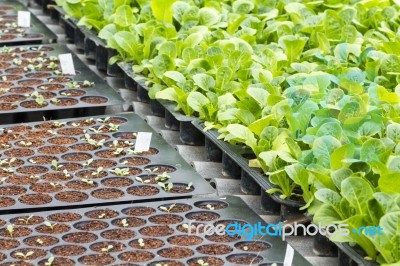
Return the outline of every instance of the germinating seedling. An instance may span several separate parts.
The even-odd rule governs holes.
[[[8,232],[11,238],[12,236],[13,238],[14,226],[13,225],[8,225],[6,228],[6,229]]]
[[[200,259],[198,261],[197,259],[197,263],[200,265],[198,266],[209,266],[209,264]]]
[[[115,155],[121,155],[124,150],[123,148],[117,148],[114,152]]]
[[[122,219],[121,222],[121,223],[123,227],[127,227],[130,225],[128,224],[126,219]]]
[[[58,223],[55,223],[53,224],[47,221],[45,221],[44,224],[46,226],[50,228],[51,228],[52,231],[54,231],[54,229],[57,224]]]
[[[99,219],[103,219],[106,215],[107,214],[103,213],[98,216]]]
[[[207,203],[206,208],[210,210],[214,210],[214,207],[212,205],[208,204]]]
[[[246,246],[244,246],[243,249],[244,251],[248,251],[249,248]]]
[[[0,185],[4,183],[7,179],[7,177],[2,177],[0,180]]]
[[[25,254],[21,252],[19,252],[15,253],[16,256],[23,257],[25,259],[26,259],[30,256],[34,254],[34,251],[29,251]]]
[[[141,237],[139,240],[138,238],[138,242],[141,247],[144,247],[145,245],[144,241]]]
[[[103,119],[99,118],[97,120],[98,122],[103,123],[107,122],[111,117],[107,117]]]
[[[111,170],[109,171],[119,176],[125,176],[129,175],[129,168],[116,168],[113,170]]]
[[[107,253],[113,248],[113,245],[109,245],[106,247],[101,249],[102,252]]]
[[[31,146],[33,143],[28,141],[20,141],[19,144],[20,144],[27,147]]]
[[[63,165],[59,165],[57,160],[52,160],[52,162],[51,163],[55,170],[56,171],[60,170],[58,169],[61,168],[63,167]]]
[[[98,167],[95,172],[92,172],[91,175],[94,176],[98,176],[96,177],[100,176],[100,175],[104,168],[102,167]]]
[[[173,187],[173,183],[168,183],[166,186],[164,183],[160,182],[158,182],[158,184],[163,190],[167,192],[171,191]]]
[[[160,207],[160,209],[165,211],[169,213],[170,211],[171,213],[171,210],[176,206],[175,202],[174,204],[170,205],[168,208],[163,206]]]
[[[37,239],[36,242],[41,245],[43,245],[43,243],[44,243],[42,239]]]
[[[89,185],[93,185],[94,182],[91,180],[85,179],[81,179],[81,181]]]
[[[71,177],[71,176],[65,168],[63,171],[64,176],[68,178]]]
[[[152,180],[143,180],[143,179],[139,177],[135,177],[135,179],[141,183],[148,183]]]
[[[85,167],[89,167],[90,165],[93,161],[93,159],[90,159],[82,165]]]
[[[54,262],[54,258],[52,255],[47,261],[45,264],[45,266],[52,266],[53,260]]]
[[[165,172],[160,175],[156,175],[158,176],[155,178],[157,181],[164,182],[168,180],[169,180],[170,176],[166,173],[168,172]]]
[[[191,182],[187,185],[186,190],[191,190],[192,186],[192,182]]]
[[[25,219],[26,218],[20,218],[17,220],[22,221],[26,224],[28,224],[30,220],[34,215],[30,215],[29,217]]]

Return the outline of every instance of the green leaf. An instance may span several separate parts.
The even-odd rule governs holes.
[[[350,177],[342,181],[341,186],[341,193],[343,197],[347,199],[347,200],[351,205],[356,210],[357,214],[365,214],[368,208],[367,201],[373,198],[373,194],[374,192],[370,184],[362,178],[358,177]]]
[[[251,147],[255,147],[257,143],[257,141],[253,133],[245,126],[238,124],[231,124],[227,126],[227,131],[232,135],[236,138],[242,140],[247,146]]]
[[[269,93],[269,92],[261,88],[254,87],[250,87],[247,90],[247,92],[259,105],[261,109],[267,105],[268,98],[270,94]]]
[[[392,173],[394,174],[389,174],[383,175],[380,177],[378,181],[379,187],[382,192],[386,192],[388,193],[393,192],[400,193],[400,182],[399,173]]]
[[[160,54],[153,59],[153,67],[155,75],[160,78],[168,71],[174,70],[175,68],[173,60],[168,56],[164,54]]]
[[[154,16],[157,20],[162,21],[168,23],[172,23],[173,19],[173,4],[177,1],[175,0],[151,0],[150,5]]]
[[[200,112],[203,107],[204,106],[210,103],[209,99],[201,93],[196,91],[192,91],[194,92],[190,92],[187,99],[188,105],[194,110],[198,112]]]
[[[122,6],[121,6],[116,9],[114,23],[122,27],[127,27],[131,25],[135,22],[135,18],[133,14],[133,12],[130,6],[126,5]]]
[[[215,86],[215,81],[213,77],[207,74],[197,74],[193,76],[193,81],[194,79],[195,84],[205,91],[210,91],[214,90]]]
[[[299,58],[303,50],[305,45],[307,42],[308,38],[304,37],[300,37],[300,38],[293,36],[284,36],[279,39],[279,43],[281,44],[285,51],[285,53],[290,64],[291,63],[295,61],[295,60]]]
[[[330,168],[330,157],[332,152],[337,148],[341,146],[341,144],[337,139],[332,136],[324,136],[316,139],[313,144],[313,153],[315,157],[321,165],[323,167]]]

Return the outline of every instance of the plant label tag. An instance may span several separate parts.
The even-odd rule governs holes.
[[[66,54],[60,54],[59,57],[61,68],[62,72],[65,74],[74,75],[76,74],[72,57],[72,54],[70,53]]]
[[[294,250],[288,243],[287,247],[284,261],[284,266],[292,266],[293,259],[294,255]]]
[[[135,147],[134,151],[136,152],[140,152],[147,151],[150,149],[151,137],[152,139],[152,133],[150,132],[138,132],[137,134]]]
[[[20,27],[29,28],[31,23],[31,13],[28,11],[18,11],[17,25]]]

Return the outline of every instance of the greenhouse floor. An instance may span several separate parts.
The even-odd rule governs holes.
[[[260,195],[245,195],[240,188],[240,180],[232,179],[222,174],[222,163],[210,162],[205,158],[204,147],[183,145],[179,139],[179,133],[175,131],[167,130],[164,125],[164,119],[156,116],[152,115],[149,104],[136,101],[136,92],[124,88],[124,83],[122,78],[109,77],[97,70],[94,64],[86,59],[82,52],[77,50],[74,44],[68,44],[66,45],[79,56],[91,69],[102,77],[116,90],[120,93],[125,100],[125,104],[121,107],[107,108],[107,114],[113,114],[130,111],[133,111],[140,116],[172,146],[180,153],[183,158],[195,168],[198,173],[211,183],[216,190],[216,195],[210,195],[216,197],[224,197],[224,195],[233,195],[238,196],[244,200],[252,210],[253,210],[268,223],[277,223],[279,220],[279,216],[273,215],[266,215],[261,206]],[[314,254],[313,249],[313,237],[296,236],[287,238],[287,242],[310,262],[314,265],[334,266],[338,264],[338,259],[335,257],[319,257]],[[62,44],[67,42],[65,40],[64,30],[40,9],[32,5],[29,9],[41,19],[58,37],[58,43]]]

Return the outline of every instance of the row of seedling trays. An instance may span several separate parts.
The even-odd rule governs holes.
[[[247,208],[239,198],[230,197],[226,200],[187,199],[194,195],[211,193],[212,189],[177,153],[142,120],[134,114],[123,114],[109,117],[104,116],[32,123],[17,125],[7,125],[1,128],[0,141],[2,150],[1,167],[0,205],[2,214],[0,218],[0,258],[2,265],[169,265],[255,265],[282,265],[285,255],[286,244],[277,237],[266,236],[246,241],[245,236],[239,235],[196,234],[188,235],[188,225],[191,221],[196,226],[202,224],[225,225],[236,222],[241,225],[259,223],[259,217]],[[153,132],[149,149],[145,151],[134,152],[141,132]],[[293,265],[310,265],[296,252]],[[173,200],[158,202],[166,197]],[[81,208],[94,205],[98,207]]]

